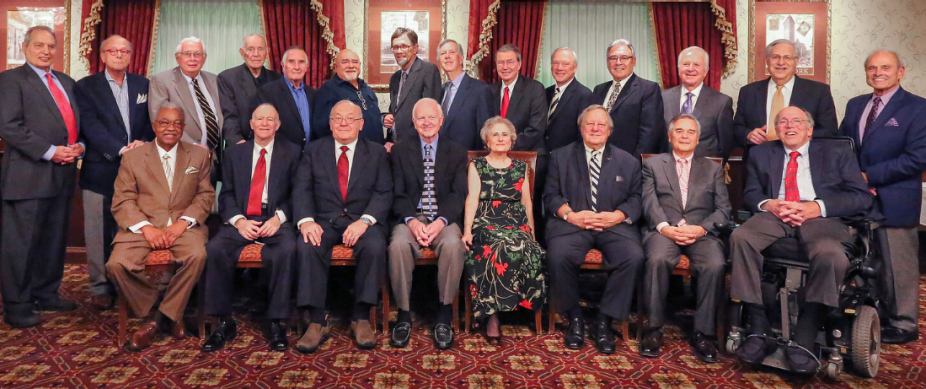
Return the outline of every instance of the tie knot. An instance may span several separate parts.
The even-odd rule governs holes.
[[[776,92],[780,92],[784,86],[785,85],[776,85]]]
[[[678,163],[683,164],[683,165],[688,163],[687,159],[681,158],[677,159]]]
[[[555,88],[555,93],[558,94],[561,92],[561,89],[558,87]]]
[[[687,91],[686,96],[689,98],[693,97],[694,94],[692,92],[688,92]]]
[[[801,154],[797,151],[792,151],[790,154],[790,158],[793,160],[797,158]]]
[[[46,77],[49,82],[51,82],[53,81],[53,77],[51,71],[50,71],[46,73]]]
[[[425,147],[425,151],[430,152],[432,150],[432,146],[430,144],[426,144]]]
[[[266,155],[267,151],[266,148],[261,148],[260,152],[260,156],[262,157]]]
[[[347,152],[349,149],[349,147],[347,146],[340,146],[340,150],[343,152]]]
[[[164,160],[165,160],[165,161],[170,159],[170,155],[168,154],[163,154],[165,155],[161,158]]]
[[[880,97],[876,96],[875,98],[874,96],[873,103],[876,105],[880,104],[882,100],[881,99]]]

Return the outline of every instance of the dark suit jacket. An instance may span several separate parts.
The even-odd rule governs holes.
[[[556,109],[549,117],[544,139],[545,148],[550,151],[566,146],[582,139],[578,119],[582,111],[590,105],[595,104],[594,94],[586,87],[575,78],[562,93]],[[545,89],[545,94],[548,104],[552,106],[556,86],[555,84]]]
[[[656,153],[663,147],[663,138],[667,138],[666,133],[666,127],[663,116],[664,111],[661,91],[657,83],[642,78],[633,73],[618,96],[617,100],[611,110],[610,115],[615,124],[608,142],[638,158],[643,153]],[[595,103],[604,105],[609,90],[614,80],[597,85],[594,89]]]
[[[872,197],[862,176],[855,156],[845,142],[822,139],[811,141],[809,151],[811,177],[816,197],[824,202],[827,217],[838,217],[847,220],[856,219],[865,216],[872,202]],[[781,140],[762,143],[752,148],[747,164],[748,171],[743,195],[745,204],[751,212],[760,212],[757,204],[768,199],[778,199],[785,163],[786,154]]]
[[[246,215],[251,185],[254,148],[254,139],[241,144],[229,145],[226,149],[224,155],[222,187],[219,197],[219,213],[223,221],[227,221],[237,215]],[[278,210],[282,211],[289,222],[293,219],[291,194],[293,181],[301,156],[301,147],[287,142],[280,142],[278,138],[274,143],[270,163],[270,168],[268,186],[268,209],[274,212]]]
[[[80,110],[81,120],[81,138],[86,148],[80,175],[80,188],[112,197],[114,184],[121,161],[120,150],[132,141],[139,140],[148,142],[155,138],[149,116],[147,100],[137,103],[142,96],[147,96],[149,82],[147,78],[129,73],[125,73],[125,80],[128,84],[129,126],[131,133],[130,139],[116,101],[105,75],[105,70],[84,78],[77,82],[74,90]]]
[[[216,77],[224,120],[222,132],[228,144],[235,144],[242,140],[252,139],[253,135],[249,123],[253,109],[252,105],[258,95],[258,88],[246,63],[223,71]],[[266,73],[267,83],[283,78],[280,73],[265,68],[261,71]]]
[[[435,193],[438,209],[437,217],[445,217],[448,223],[457,223],[461,226],[464,204],[468,189],[467,184],[467,150],[449,139],[440,136],[435,154],[435,171],[434,175]],[[420,201],[424,182],[424,168],[420,141],[416,143],[410,141],[397,144],[391,151],[392,169],[392,176],[395,182],[392,212],[396,223],[403,223],[406,217],[415,217],[418,213],[417,209]]]
[[[68,141],[67,127],[55,101],[48,89],[38,75],[27,63],[16,68],[0,72],[0,137],[6,145],[0,169],[0,196],[4,200],[15,200],[47,198],[73,191],[77,173],[76,163],[61,165],[41,158],[53,146],[66,146]],[[79,129],[81,122],[78,100],[74,90],[75,81],[64,73],[54,71],[55,77],[60,81],[69,100]]]
[[[847,105],[846,116],[840,127],[840,134],[853,138],[858,146],[858,159],[861,170],[867,174],[869,184],[877,189],[876,203],[885,219],[882,224],[887,227],[911,228],[919,225],[922,189],[922,172],[926,170],[926,100],[899,88],[887,105],[883,107],[869,130],[865,133],[863,142],[859,142],[859,123],[865,107],[872,97],[872,94],[861,95],[850,100]]]
[[[578,227],[556,216],[556,211],[564,204],[568,204],[574,212],[591,210],[591,189],[584,143],[580,141],[552,152],[548,176],[543,195],[544,206],[550,211],[546,226],[546,239],[583,230]],[[604,150],[599,181],[597,203],[599,212],[612,212],[618,209],[625,214],[628,220],[635,224],[639,222],[642,213],[641,194],[641,173],[639,160],[613,145],[607,145]],[[617,229],[618,225],[605,230]]]
[[[413,124],[412,113],[415,103],[423,98],[431,98],[440,102],[443,94],[440,71],[437,65],[415,57],[410,68],[401,93],[401,101],[397,100],[399,86],[402,70],[396,71],[390,78],[389,84],[390,100],[389,112],[394,115],[397,140],[411,140],[418,139],[418,135]]]
[[[464,73],[460,85],[457,90],[448,113],[445,117],[440,133],[441,139],[450,139],[469,150],[481,150],[485,148],[480,135],[480,131],[485,122],[492,116],[492,94],[488,85]]]
[[[695,155],[699,157],[717,157],[727,159],[734,143],[732,98],[728,96],[703,85],[692,113],[698,120],[701,126],[701,132]],[[664,103],[664,118],[666,125],[679,115],[682,102],[682,85],[674,87],[661,92]],[[666,136],[664,150],[671,150]]]
[[[517,139],[513,146],[513,150],[520,150],[544,152],[543,139],[547,122],[546,118],[548,106],[545,97],[544,87],[539,81],[519,75],[513,91],[509,94],[509,106],[505,117],[513,123],[517,133]],[[502,80],[490,85],[492,116],[500,115],[502,96]]]
[[[348,193],[346,203],[342,198],[338,179],[337,158],[335,151],[335,140],[330,136],[309,143],[304,149],[301,161],[294,180],[293,198],[295,222],[311,216],[317,221],[324,220],[333,221],[343,214],[355,221],[366,213],[378,221],[373,227],[381,227],[386,223],[392,203],[392,179],[386,151],[381,145],[360,137],[354,154],[348,182]]]
[[[815,123],[813,135],[818,137],[833,136],[837,135],[837,119],[834,102],[829,85],[795,76],[795,81],[789,104],[791,106],[796,106],[808,111],[812,116]],[[734,121],[734,131],[738,144],[744,147],[752,144],[746,138],[749,132],[766,125],[768,120],[768,113],[766,107],[768,100],[768,87],[769,79],[763,79],[746,85],[740,89]]]
[[[671,152],[653,156],[643,161],[643,200],[644,212],[649,223],[649,230],[655,231],[658,224],[666,222],[675,227],[684,218],[689,225],[699,225],[709,232],[716,234],[715,223],[726,224],[730,217],[731,207],[723,173],[723,166],[706,158],[696,157],[692,158],[689,179],[689,187],[686,205],[683,210],[678,175],[673,154]]]
[[[279,113],[281,125],[277,133],[276,139],[280,140],[284,140],[294,144],[301,148],[309,141],[314,140],[314,138],[306,140],[306,133],[297,107],[289,86],[288,82],[284,77],[260,87],[259,94],[260,103],[269,103],[273,105]],[[309,85],[304,84],[304,90],[308,102],[310,113],[310,120],[314,121],[314,115],[316,114],[315,103],[318,92]],[[260,104],[255,104],[254,109],[255,107]],[[314,131],[311,135],[315,135]]]

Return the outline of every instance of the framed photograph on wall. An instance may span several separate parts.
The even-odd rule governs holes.
[[[399,69],[391,48],[391,36],[397,27],[410,28],[418,34],[418,58],[425,61],[437,63],[438,44],[445,34],[446,25],[445,8],[443,0],[365,0],[365,22],[363,78],[376,92],[388,92],[389,77]]]
[[[780,2],[759,2],[749,0],[750,17],[749,45],[752,56],[749,62],[749,82],[767,78],[769,74],[766,67],[765,48],[769,43],[779,39],[787,39],[795,42],[797,53],[797,76],[829,84],[830,48],[830,1]]]
[[[51,27],[57,36],[58,42],[53,68],[59,71],[68,72],[68,54],[69,31],[67,25],[70,9],[70,1],[58,0],[16,0],[12,1],[3,1],[0,5],[0,33],[4,34],[6,39],[0,39],[0,52],[4,52],[4,62],[2,70],[6,70],[25,65],[25,57],[21,48],[25,38],[25,33],[31,26],[42,25]]]

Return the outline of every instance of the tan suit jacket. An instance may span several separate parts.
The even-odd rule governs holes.
[[[181,106],[184,112],[185,124],[182,140],[191,143],[201,143],[205,129],[201,127],[196,108],[199,104],[197,98],[192,94],[185,78],[178,66],[170,70],[159,73],[152,78],[149,86],[148,105],[150,116],[154,121],[161,105],[167,102],[172,102]],[[214,103],[214,112],[220,133],[224,123],[219,95],[216,75],[205,71],[200,71],[205,84],[204,86]]]

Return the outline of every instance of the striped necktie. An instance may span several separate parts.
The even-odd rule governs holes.
[[[555,90],[555,94],[549,109],[548,114],[548,119],[550,118],[557,107],[559,101],[561,96],[561,91],[559,87],[558,86]]]
[[[423,161],[424,167],[424,186],[422,192],[422,197],[421,201],[422,207],[422,212],[429,220],[433,221],[438,212],[438,206],[436,202],[435,193],[434,175],[435,169],[431,151],[432,149],[431,145],[427,144],[424,147],[425,152]]]
[[[677,162],[678,177],[681,199],[682,208],[685,209],[687,205],[687,201],[689,185],[690,168],[687,159],[679,158],[678,157]]]
[[[589,167],[591,192],[591,207],[593,212],[598,212],[597,199],[599,178],[600,174],[600,165],[599,158],[601,151],[592,151],[591,155],[591,159]]]
[[[194,78],[193,81],[194,89],[199,104],[203,113],[206,125],[207,137],[208,146],[209,150],[216,150],[218,145],[220,144],[219,129],[215,115],[199,85],[198,80]]]

